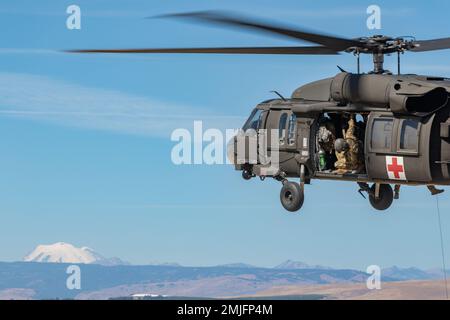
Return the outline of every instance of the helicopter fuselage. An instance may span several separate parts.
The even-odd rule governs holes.
[[[267,167],[271,165],[262,161],[245,161],[235,162],[236,169],[243,170],[248,178],[258,176],[262,178],[271,177],[284,182],[289,178],[300,178],[301,185],[308,184],[313,179],[318,179],[359,182],[365,191],[370,191],[367,184],[372,182],[375,186],[391,184],[399,185],[450,185],[450,102],[448,98],[450,90],[450,80],[442,78],[411,75],[402,76],[340,73],[335,77],[322,80],[308,84],[297,89],[290,99],[276,99],[263,102],[256,107],[243,129],[244,138],[246,129],[254,129],[258,139],[262,139],[266,142],[257,146],[265,146],[267,153],[278,152],[278,169],[267,175]],[[337,164],[339,155],[332,144],[325,152],[320,135],[326,125],[334,140],[340,139],[357,145],[355,156],[360,164],[357,170],[340,170]],[[262,137],[262,132],[275,131],[278,138],[276,149],[267,137]],[[352,119],[352,136],[348,136],[349,119]],[[234,138],[235,151],[238,138]],[[340,156],[345,158],[345,151]]]

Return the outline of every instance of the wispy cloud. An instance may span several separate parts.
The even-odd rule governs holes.
[[[233,128],[243,121],[241,117],[214,114],[207,108],[198,108],[161,102],[147,98],[113,90],[88,87],[42,76],[26,74],[10,73],[0,73],[0,115],[27,118],[65,125],[91,129],[109,130],[122,133],[139,134],[158,136],[169,136],[171,131],[176,128],[191,128],[194,120],[203,120],[207,127],[214,127],[222,129]]]
[[[85,10],[81,6],[81,11],[83,16],[97,18],[140,18],[144,19],[147,15],[145,11],[139,10],[110,9],[102,10]],[[0,9],[0,14],[7,15],[32,16],[55,17],[68,17],[64,6],[62,10],[37,10],[33,9],[27,10],[23,8],[19,9],[10,8],[8,9]]]
[[[34,48],[0,48],[0,54],[9,54],[13,55],[22,54],[60,54],[64,53],[61,51],[48,49]]]

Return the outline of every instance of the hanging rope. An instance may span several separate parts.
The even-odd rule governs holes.
[[[449,297],[447,281],[447,276],[445,258],[445,254],[443,236],[441,218],[439,200],[439,194],[434,197],[436,198],[437,214],[439,226],[440,235],[441,251],[442,258],[443,272],[445,284],[445,288],[446,298],[448,301]]]

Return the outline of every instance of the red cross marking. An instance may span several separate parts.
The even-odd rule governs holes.
[[[392,164],[389,164],[387,167],[388,171],[392,172],[394,175],[396,179],[400,179],[400,173],[403,173],[404,171],[404,166],[399,164],[398,165],[397,159],[398,158],[394,157],[392,159]]]

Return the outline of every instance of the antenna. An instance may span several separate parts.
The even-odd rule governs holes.
[[[273,90],[273,91],[270,92],[274,93],[284,101],[286,101],[285,97],[281,95],[278,91]]]

